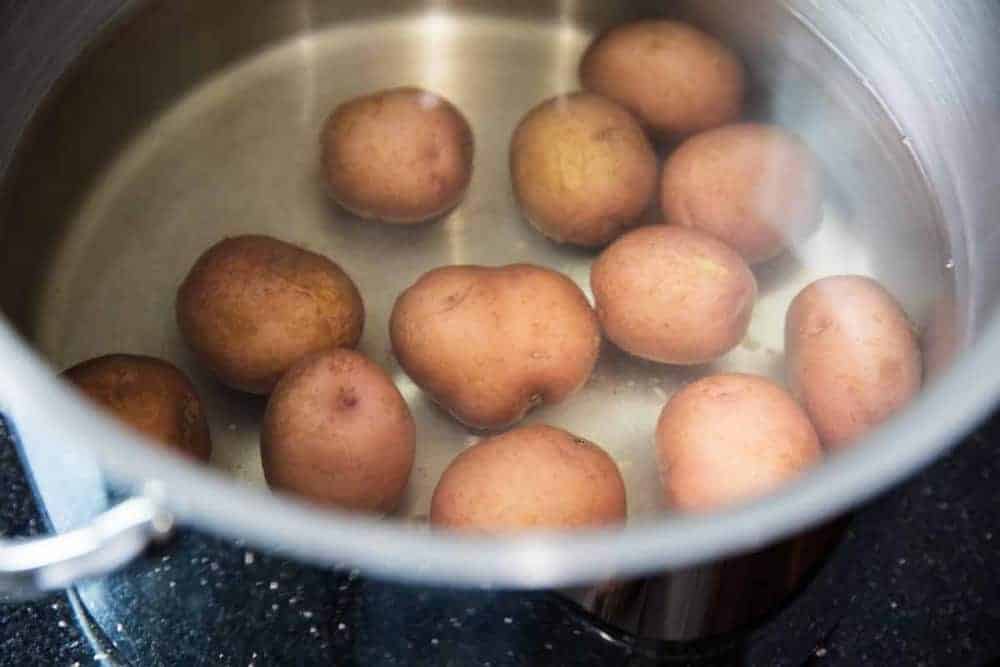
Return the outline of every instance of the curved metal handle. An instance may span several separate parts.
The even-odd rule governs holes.
[[[127,500],[98,516],[89,524],[62,534],[19,540],[0,540],[0,598],[15,599],[37,596],[46,592],[70,586],[82,579],[105,574],[123,565],[141,553],[151,541],[165,538],[172,531],[173,519],[151,498],[141,496]]]

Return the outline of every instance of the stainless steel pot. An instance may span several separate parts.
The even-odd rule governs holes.
[[[25,461],[53,528],[69,535],[0,548],[0,583],[28,588],[60,586],[123,561],[175,521],[319,564],[350,564],[378,577],[459,585],[541,587],[579,585],[689,567],[765,547],[842,514],[940,455],[994,405],[1000,393],[1000,322],[994,316],[1000,276],[1000,239],[994,218],[1000,204],[1000,4],[979,2],[633,2],[321,2],[317,0],[141,3],[43,0],[0,8],[0,166],[5,170],[0,208],[0,360],[0,409],[16,424]],[[330,253],[358,278],[371,308],[362,349],[394,371],[421,424],[418,467],[403,514],[419,519],[440,468],[470,437],[424,401],[387,354],[385,319],[393,296],[418,273],[439,263],[532,260],[557,266],[585,285],[590,255],[550,245],[520,222],[506,182],[506,141],[519,116],[542,97],[575,88],[575,62],[593,32],[625,19],[664,13],[698,22],[739,49],[754,74],[751,114],[788,125],[806,137],[824,160],[830,196],[822,232],[796,253],[759,270],[762,295],[749,341],[716,366],[781,376],[780,326],[789,297],[807,280],[829,272],[861,271],[883,279],[922,326],[928,363],[928,386],[908,410],[853,448],[772,497],[707,516],[674,516],[658,508],[649,442],[656,413],[667,393],[692,375],[628,359],[606,347],[595,379],[574,403],[532,415],[587,435],[611,449],[626,473],[632,517],[625,530],[490,541],[429,533],[418,525],[322,511],[260,489],[254,426],[262,403],[223,390],[194,367],[172,324],[172,291],[197,253],[225,234],[260,230]],[[444,222],[408,230],[360,224],[327,204],[316,177],[315,135],[325,113],[342,97],[400,82],[441,90],[467,112],[477,136],[476,173],[466,202]],[[112,350],[170,356],[193,373],[214,417],[215,462],[242,480],[163,455],[93,410],[55,377],[55,368]],[[108,514],[107,480],[124,484],[137,498]]]

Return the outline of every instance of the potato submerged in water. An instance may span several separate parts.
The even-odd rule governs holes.
[[[690,384],[671,397],[661,413],[656,430],[657,458],[664,492],[671,505],[686,511],[708,510],[758,497],[776,489],[820,460],[822,454],[819,439],[806,414],[785,390],[765,378],[740,373],[707,377]]]
[[[396,223],[416,223],[439,216],[457,205],[465,193],[471,178],[474,148],[473,135],[466,120],[454,105],[439,95],[419,88],[405,87],[382,91],[353,99],[337,107],[326,121],[321,133],[322,169],[329,191],[340,206],[361,217]]]
[[[795,136],[775,126],[746,123],[731,125],[701,133],[685,141],[665,162],[661,185],[661,203],[666,222],[699,228],[736,249],[750,265],[766,261],[809,236],[820,223],[822,216],[822,187],[818,164],[807,146]]]
[[[601,337],[596,318],[582,291],[566,275],[527,263],[498,267],[468,266],[446,266],[426,273],[398,297],[391,315],[390,330],[393,352],[406,373],[440,405],[460,421],[475,428],[498,429],[519,421],[532,406],[559,403],[587,382],[596,361]]]
[[[492,534],[506,534],[528,530],[556,530],[595,527],[624,522],[627,508],[624,483],[615,462],[597,445],[557,428],[533,424],[479,442],[457,456],[442,475],[432,498],[430,517],[432,525],[459,531]]]
[[[605,249],[591,269],[591,281],[598,317],[608,338],[623,350],[640,357],[664,363],[688,365],[708,362],[724,354],[738,343],[746,333],[756,295],[756,282],[747,265],[735,251],[704,232],[674,225],[654,225],[629,232]]]
[[[658,170],[656,156],[640,125],[630,113],[616,103],[591,93],[577,93],[550,99],[531,110],[518,125],[511,142],[510,169],[514,191],[523,213],[532,225],[553,240],[587,246],[603,245],[614,239],[627,227],[635,224],[647,208],[655,192]]]
[[[741,113],[745,86],[744,68],[737,56],[721,42],[692,26],[670,20],[644,20],[616,26],[602,35],[589,46],[580,63],[580,79],[584,88],[616,101],[630,110],[660,137],[675,139],[735,121]]]
[[[786,316],[785,347],[789,385],[810,416],[824,444],[832,449],[850,445],[905,406],[920,389],[922,370],[921,354],[916,335],[902,308],[878,282],[868,277],[845,275],[820,279],[803,289],[794,299]]]
[[[212,446],[208,423],[199,397],[187,376],[172,364],[153,357],[123,354],[113,354],[85,361],[65,371],[62,376],[70,381],[90,399],[122,421],[157,442],[162,443],[174,451],[201,461],[209,461]]]
[[[213,246],[199,258],[179,288],[176,303],[176,318],[183,336],[200,361],[223,383],[235,389],[258,394],[268,394],[281,376],[298,360],[311,353],[331,347],[354,347],[361,336],[364,320],[364,310],[360,294],[349,276],[336,264],[325,257],[273,238],[262,236],[242,236],[226,239]]]
[[[297,364],[282,378],[269,398],[261,433],[261,456],[266,479],[271,487],[291,492],[318,503],[354,510],[383,513],[393,510],[399,503],[405,491],[414,459],[416,434],[414,421],[405,401],[389,377],[378,365],[353,350],[334,349],[308,357]]]

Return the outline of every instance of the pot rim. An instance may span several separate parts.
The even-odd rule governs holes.
[[[5,382],[0,383],[0,396],[7,397],[12,419],[46,423],[46,431],[62,441],[80,443],[90,449],[111,478],[139,491],[154,483],[167,509],[184,524],[317,564],[356,567],[382,578],[440,584],[529,588],[568,586],[689,566],[758,548],[852,509],[943,453],[987,415],[1000,391],[1000,374],[982,372],[1000,362],[1000,318],[992,321],[979,342],[960,356],[949,371],[928,386],[903,413],[870,434],[863,443],[837,455],[778,492],[754,502],[715,513],[636,520],[621,528],[503,538],[472,537],[426,531],[394,522],[311,506],[300,501],[236,483],[227,476],[171,455],[100,413],[72,390],[5,321],[0,318],[0,357],[6,360]]]

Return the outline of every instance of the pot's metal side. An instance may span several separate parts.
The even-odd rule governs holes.
[[[708,564],[676,570],[641,579],[606,583],[601,586],[564,590],[562,594],[609,626],[626,632],[636,639],[675,642],[685,642],[733,634],[749,628],[774,611],[804,586],[808,576],[815,571],[843,535],[848,519],[842,518],[760,550]]]

